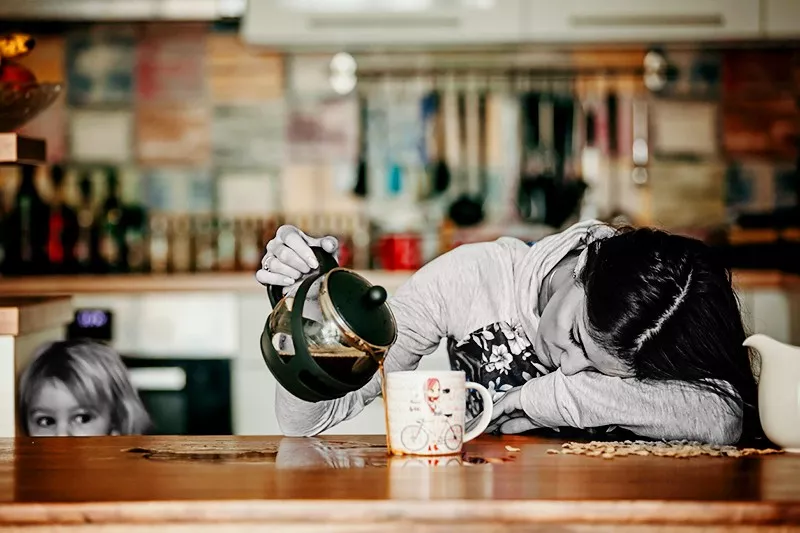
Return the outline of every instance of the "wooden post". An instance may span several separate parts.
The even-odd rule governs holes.
[[[12,437],[17,435],[19,428],[16,415],[17,393],[17,381],[20,374],[27,365],[36,348],[43,343],[61,340],[65,337],[65,326],[71,322],[73,313],[71,297],[0,297],[0,437]]]

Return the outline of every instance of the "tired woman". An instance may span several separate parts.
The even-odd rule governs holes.
[[[700,241],[647,228],[618,230],[589,220],[531,245],[513,238],[461,246],[427,264],[402,285],[389,302],[397,321],[398,337],[385,359],[386,371],[412,370],[446,338],[452,369],[465,371],[468,380],[484,384],[494,396],[494,420],[489,430],[509,434],[540,428],[569,427],[587,429],[618,427],[643,437],[663,439],[688,439],[726,445],[755,437],[760,430],[756,406],[756,384],[744,342],[745,334],[729,270],[717,263],[710,249]],[[281,430],[292,436],[312,436],[356,415],[381,393],[377,374],[365,387],[336,400],[308,404],[278,387],[276,410]],[[336,252],[335,238],[313,239],[292,226],[282,226],[269,244],[257,279],[261,284],[291,286],[317,267],[310,245]],[[482,408],[478,397],[468,399],[468,416],[476,416]]]

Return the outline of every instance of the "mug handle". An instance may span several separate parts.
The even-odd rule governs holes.
[[[463,439],[463,442],[467,442],[472,440],[481,435],[486,429],[492,421],[493,409],[493,403],[491,395],[485,387],[477,383],[471,382],[467,382],[465,387],[476,391],[480,394],[483,404],[483,410],[476,426],[468,432],[466,434]]]

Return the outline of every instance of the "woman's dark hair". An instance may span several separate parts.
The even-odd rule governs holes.
[[[586,291],[588,317],[594,340],[627,363],[638,379],[677,380],[718,392],[734,409],[741,400],[743,409],[743,429],[740,443],[763,438],[757,410],[757,388],[747,348],[742,345],[746,337],[738,300],[733,290],[730,270],[721,264],[711,248],[699,240],[648,228],[621,228],[613,236],[591,242],[588,246],[586,262],[578,277]],[[733,388],[725,387],[719,380],[726,382]]]

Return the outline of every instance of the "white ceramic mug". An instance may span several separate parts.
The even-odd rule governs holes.
[[[461,452],[462,444],[479,436],[491,423],[493,402],[488,390],[477,383],[467,382],[464,372],[456,371],[426,372],[412,371],[386,373],[386,402],[388,417],[389,442],[394,455],[420,455],[427,456],[455,454]],[[484,408],[475,426],[465,434],[466,394],[468,389],[475,389],[482,397]]]

